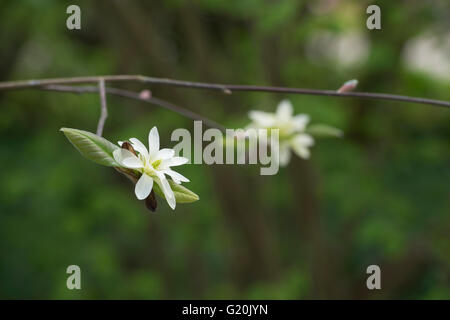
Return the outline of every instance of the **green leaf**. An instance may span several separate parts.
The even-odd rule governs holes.
[[[314,136],[319,137],[330,137],[328,136],[335,137],[343,137],[343,131],[339,129],[323,124],[316,124],[314,125],[310,125],[306,130],[306,132]]]
[[[175,197],[177,203],[191,203],[196,201],[199,200],[199,196],[193,192],[186,188],[178,184],[177,184],[170,179],[168,179],[171,188],[174,193]],[[157,183],[153,183],[153,189],[157,195],[165,199],[165,197],[162,191]]]
[[[99,164],[106,166],[111,166],[115,167],[119,166],[114,159],[113,155],[113,151],[120,148],[109,141],[93,133],[81,130],[69,128],[61,128],[60,131],[62,131],[68,139],[81,154],[85,157]]]

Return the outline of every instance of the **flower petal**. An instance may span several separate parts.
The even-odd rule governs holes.
[[[159,135],[158,131],[156,127],[154,127],[150,130],[148,139],[149,143],[149,154],[151,158],[155,158],[154,157],[159,150],[159,145],[160,147],[159,140]]]
[[[165,148],[158,151],[155,156],[155,160],[164,160],[169,159],[175,156],[175,152],[173,149]]]
[[[299,134],[293,137],[291,141],[291,144],[294,146],[302,146],[309,147],[314,145],[314,139],[311,135],[303,133],[304,134]]]
[[[308,148],[313,145],[314,145],[314,140],[310,135],[306,134],[299,134],[292,138],[291,143],[292,148],[295,153],[300,157],[304,159],[308,159],[310,156],[310,151]]]
[[[280,166],[284,167],[285,166],[289,163],[291,156],[291,152],[289,146],[286,144],[281,144],[279,148],[279,160]]]
[[[282,100],[278,105],[276,113],[278,119],[283,120],[288,120],[292,117],[293,113],[293,108],[292,103],[288,100]]]
[[[146,199],[149,195],[153,187],[153,179],[149,176],[146,174],[142,174],[142,175],[138,181],[135,186],[135,193],[138,199],[141,200]]]
[[[177,172],[174,171],[170,169],[166,169],[166,170],[161,171],[165,174],[169,175],[175,183],[180,184],[182,183],[180,182],[189,182],[189,179],[188,179],[182,175]]]
[[[129,168],[133,168],[135,169],[142,168],[144,165],[140,159],[133,155],[133,157],[128,157],[123,159],[122,161],[123,165]],[[128,151],[127,149],[126,151]]]
[[[168,168],[172,166],[177,166],[182,165],[188,162],[190,160],[184,157],[172,157],[172,158],[164,160],[162,160],[160,167],[163,170]]]
[[[248,115],[251,120],[255,123],[256,127],[269,127],[273,126],[275,122],[275,118],[274,114],[261,111],[250,111]]]
[[[304,114],[298,114],[300,115],[296,115],[292,120],[293,127],[295,131],[304,131],[306,127],[306,126],[310,120],[310,118],[308,115]]]
[[[301,158],[305,159],[309,159],[310,155],[310,150],[306,147],[296,147],[298,148],[293,148],[294,152]]]
[[[169,205],[172,209],[175,209],[176,205],[176,201],[175,196],[168,182],[163,173],[159,172],[157,174],[159,179],[157,181],[158,184],[162,190],[167,201]]]
[[[133,148],[140,154],[146,158],[148,157],[148,151],[144,144],[139,140],[136,138],[130,138],[129,140],[131,143]]]
[[[114,149],[113,156],[114,158],[117,163],[124,167],[136,169],[136,168],[140,168],[144,167],[142,161],[138,158],[131,152],[125,149],[120,148],[115,150]]]
[[[113,154],[114,160],[120,165],[122,165],[122,159],[121,150],[120,148],[115,150],[114,149]]]

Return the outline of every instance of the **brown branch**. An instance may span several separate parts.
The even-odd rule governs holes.
[[[226,127],[214,121],[193,112],[181,107],[164,100],[153,97],[144,98],[138,93],[131,91],[115,88],[110,88],[106,87],[104,91],[108,94],[114,95],[156,105],[163,108],[170,110],[186,117],[193,120],[199,120],[209,127],[218,129],[225,133]],[[100,88],[93,86],[78,86],[56,85],[51,85],[47,86],[38,88],[42,90],[61,92],[74,93],[78,94],[93,93],[98,93]]]
[[[97,130],[97,134],[98,136],[102,136],[104,126],[106,119],[108,115],[107,109],[106,98],[105,87],[105,83],[103,79],[102,78],[99,82],[99,86],[98,90],[100,94],[101,110],[101,114],[98,123]]]
[[[101,78],[106,82],[138,82],[159,85],[164,85],[188,88],[214,90],[218,90],[228,94],[234,91],[251,91],[284,93],[310,95],[341,97],[347,97],[396,101],[401,101],[411,103],[425,104],[450,108],[450,102],[446,101],[416,97],[379,93],[355,92],[346,92],[342,93],[332,90],[323,90],[296,88],[244,85],[229,85],[209,83],[194,82],[142,76],[140,75],[109,75],[105,76],[98,76],[48,79],[4,82],[0,82],[0,90],[13,90],[62,84],[98,83]]]

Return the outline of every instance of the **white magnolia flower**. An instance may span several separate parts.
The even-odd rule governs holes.
[[[276,113],[270,113],[259,111],[250,111],[249,116],[252,122],[248,127],[254,128],[273,129],[279,129],[279,157],[280,165],[283,166],[287,165],[291,156],[291,149],[300,157],[306,159],[310,157],[309,147],[314,146],[314,141],[313,137],[305,132],[306,127],[310,119],[308,115],[304,114],[293,116],[293,107],[290,101],[284,100],[279,103]]]
[[[309,116],[305,114],[300,114],[293,117],[293,106],[289,100],[282,100],[278,105],[276,113],[271,113],[260,111],[250,111],[249,116],[252,121],[251,127],[264,128],[276,128],[280,130],[280,137],[289,135],[295,132],[300,132],[304,131],[309,121]]]
[[[137,138],[130,138],[129,140],[132,146],[137,153],[137,156],[128,150],[122,148],[116,149],[113,153],[115,161],[124,167],[136,170],[142,174],[135,186],[135,193],[138,199],[142,200],[147,198],[151,192],[154,181],[158,184],[164,195],[170,207],[174,209],[176,205],[176,199],[165,175],[170,176],[175,183],[180,184],[183,182],[190,182],[187,178],[171,169],[172,166],[178,166],[187,163],[188,159],[184,157],[174,157],[175,150],[166,148],[160,149],[158,129],[154,126],[149,133],[148,142],[149,140],[149,150]],[[119,141],[120,147],[123,142]]]

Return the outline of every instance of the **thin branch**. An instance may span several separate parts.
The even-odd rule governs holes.
[[[214,121],[193,112],[181,107],[164,100],[160,99],[154,97],[144,98],[138,93],[126,90],[115,88],[105,87],[105,93],[109,94],[139,101],[156,105],[161,107],[172,111],[182,115],[190,119],[195,120],[200,120],[207,126],[213,128],[217,128],[225,133],[226,127]],[[93,86],[78,86],[56,85],[51,85],[39,88],[39,89],[43,90],[61,92],[74,93],[78,94],[93,93],[98,93],[100,88]]]
[[[105,83],[103,79],[100,79],[99,83],[99,87],[98,89],[100,94],[101,110],[101,114],[98,123],[97,130],[97,134],[98,136],[102,136],[104,126],[106,119],[108,115],[106,99],[105,87]]]
[[[105,76],[78,77],[19,81],[0,82],[0,90],[12,90],[46,86],[50,85],[67,84],[98,83],[101,78],[106,82],[138,82],[159,85],[164,85],[188,88],[216,90],[229,94],[235,91],[248,91],[271,92],[297,94],[322,96],[345,97],[399,101],[414,103],[425,104],[450,108],[450,102],[446,101],[416,97],[379,93],[355,92],[346,92],[342,93],[332,90],[321,90],[297,88],[276,87],[247,85],[230,85],[184,81],[160,78],[149,77],[138,75],[109,75]]]

